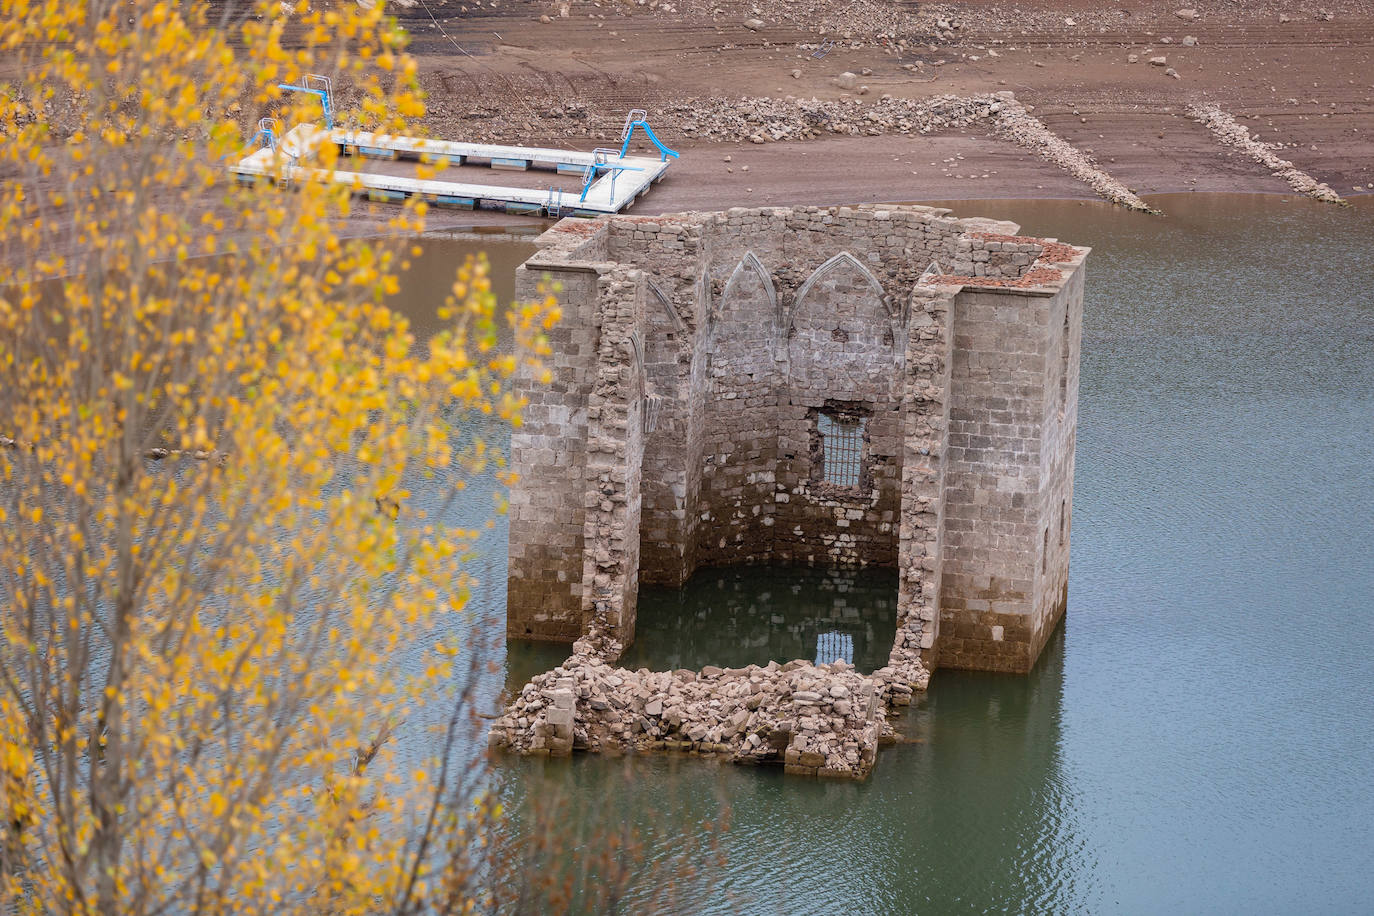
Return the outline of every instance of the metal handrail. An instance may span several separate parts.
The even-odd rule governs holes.
[[[278,84],[278,88],[282,90],[305,93],[317,96],[321,102],[327,130],[334,127],[334,111],[332,99],[332,82],[329,77],[318,74],[309,74],[301,79],[300,84]]]

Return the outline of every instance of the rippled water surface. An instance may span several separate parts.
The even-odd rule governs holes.
[[[882,752],[871,780],[860,785],[817,782],[698,761],[505,761],[513,810],[537,795],[562,793],[582,805],[566,824],[568,855],[584,852],[585,826],[606,815],[642,826],[652,861],[707,866],[710,849],[725,862],[678,909],[705,913],[1186,912],[1368,912],[1374,897],[1374,496],[1374,205],[1341,209],[1279,198],[1193,195],[1158,198],[1168,215],[1155,219],[1078,202],[960,202],[956,213],[1013,218],[1028,232],[1094,246],[1089,263],[1068,619],[1028,678],[938,671],[926,696],[900,723],[908,741]],[[810,656],[818,633],[850,627],[857,655],[874,651],[892,615],[881,581],[862,580],[828,595],[809,574],[745,574],[709,572],[676,595],[647,591],[633,663],[664,667],[760,660],[749,653]],[[475,632],[499,633],[504,606],[504,534],[498,525],[481,554]],[[495,646],[505,669],[483,685],[479,702],[493,709],[502,678],[514,684],[563,657],[559,647]],[[530,251],[526,240],[487,241],[505,271]],[[448,267],[468,241],[434,241],[424,262]],[[416,314],[431,306],[430,287],[417,280],[402,294],[403,306]],[[872,608],[861,610],[854,599],[877,586]]]

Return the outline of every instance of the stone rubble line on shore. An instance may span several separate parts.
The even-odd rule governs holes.
[[[1206,126],[1221,144],[1244,153],[1270,170],[1277,177],[1284,179],[1288,185],[1296,191],[1324,202],[1344,204],[1344,200],[1328,185],[1318,181],[1307,173],[1296,168],[1293,163],[1278,156],[1269,145],[1252,138],[1249,129],[1237,122],[1234,117],[1214,103],[1195,104],[1187,106],[1188,115]]]
[[[679,127],[685,135],[714,140],[746,136],[754,142],[807,139],[826,133],[869,135],[892,133],[925,135],[968,126],[983,120],[990,120],[997,135],[1009,140],[1089,185],[1104,199],[1132,210],[1156,212],[1122,183],[1092,163],[1091,158],[1052,132],[1008,91],[970,96],[941,95],[927,100],[899,99],[886,96],[867,107],[858,102],[763,98],[699,100],[670,107],[670,113],[692,117],[693,123]]]
[[[733,98],[701,98],[670,104],[652,116],[662,133],[715,142],[748,140],[757,143],[806,140],[828,135],[873,136],[885,134],[928,135],[990,120],[995,134],[1015,143],[1085,183],[1104,199],[1132,210],[1156,212],[1118,180],[1095,165],[1090,157],[1052,132],[1009,91],[968,96],[943,95],[923,100],[884,97],[870,104],[855,98],[840,100],[759,97]],[[585,104],[573,102],[539,114],[540,125],[526,121],[525,132],[553,132],[563,136],[609,137],[621,122],[601,124]],[[482,139],[501,139],[510,131],[495,128],[481,131]],[[495,114],[470,110],[466,115],[478,121],[492,119]]]
[[[920,660],[921,621],[914,614],[902,621],[887,666],[866,676],[841,660],[819,666],[803,660],[740,668],[704,667],[700,672],[631,670],[613,666],[624,647],[598,625],[574,644],[572,655],[561,665],[530,680],[488,733],[490,746],[528,755],[568,756],[574,749],[601,752],[675,751],[720,756],[742,765],[782,764],[789,774],[864,779],[875,764],[878,744],[896,739],[887,717],[890,707],[909,705],[914,692],[928,687],[929,673]]]

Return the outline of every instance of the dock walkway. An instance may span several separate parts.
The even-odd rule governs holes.
[[[372,199],[398,201],[417,196],[435,205],[468,209],[493,208],[521,214],[592,217],[622,211],[660,179],[672,162],[665,157],[618,155],[618,151],[584,152],[549,148],[461,142],[381,134],[300,124],[287,131],[275,145],[267,145],[249,154],[229,168],[247,181],[265,177],[286,181],[327,180],[351,186]],[[361,158],[415,160],[428,163],[445,162],[451,167],[481,166],[516,171],[543,170],[582,177],[594,166],[602,167],[584,192],[545,188],[515,187],[450,180],[443,176],[425,179],[368,171],[336,169],[332,171],[300,164],[322,142],[336,143],[341,153]]]

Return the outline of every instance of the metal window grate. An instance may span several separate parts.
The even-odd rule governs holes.
[[[842,419],[823,413],[818,416],[818,430],[822,438],[822,478],[824,482],[843,487],[858,487],[861,481],[864,418]]]
[[[657,428],[663,397],[656,394],[646,394],[643,399],[643,407],[642,428],[644,433],[653,433]]]
[[[818,637],[815,665],[825,665],[840,660],[852,665],[854,657],[854,648],[853,635],[846,633],[833,631],[820,633]]]

